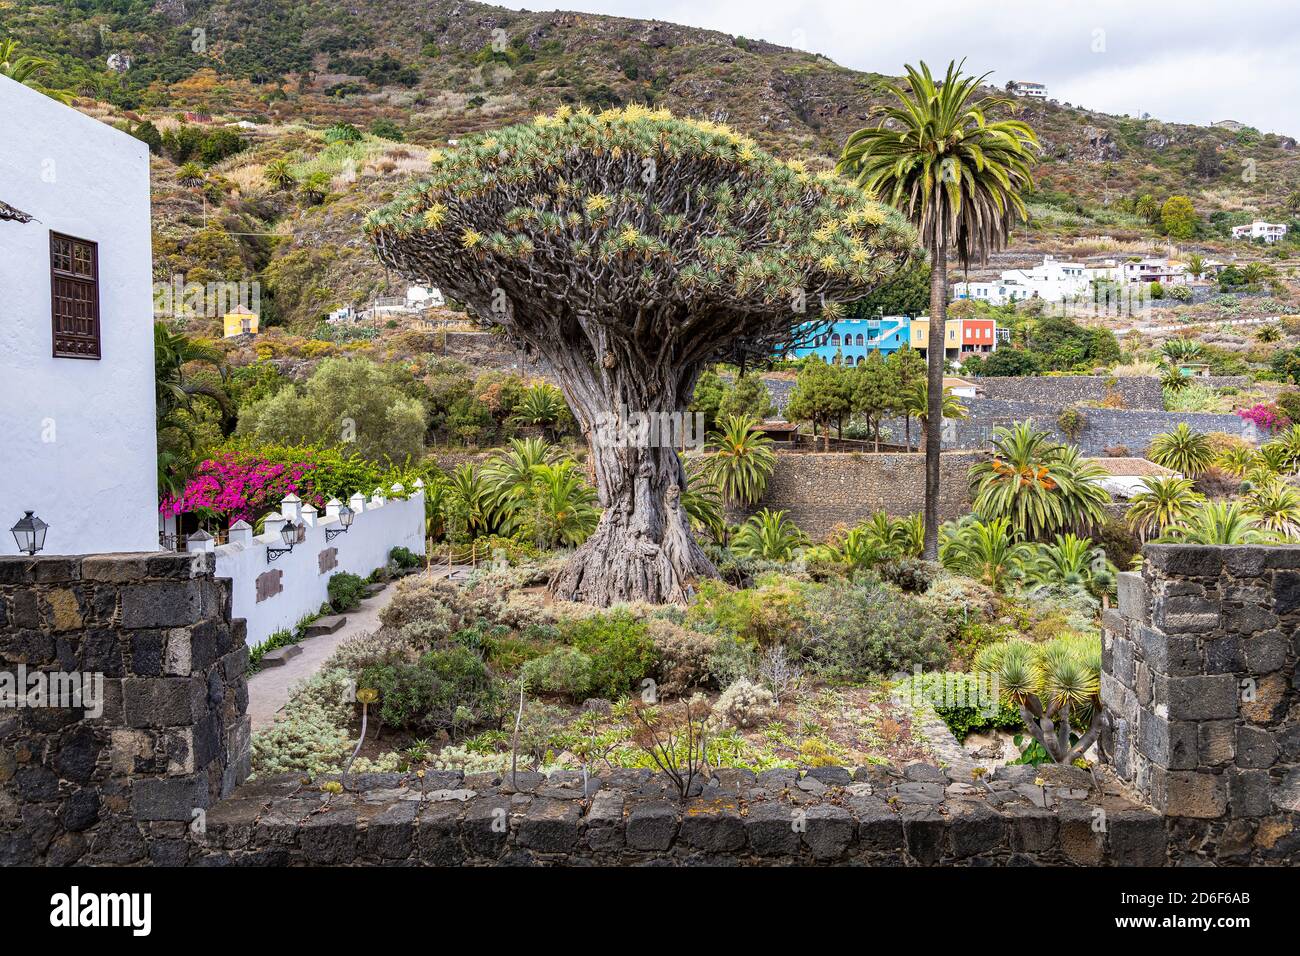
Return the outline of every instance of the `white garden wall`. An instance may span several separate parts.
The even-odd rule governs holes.
[[[347,504],[356,513],[350,529],[326,542],[326,532],[340,527],[334,506],[320,516],[290,495],[279,511],[284,519],[301,520],[305,526],[305,540],[294,545],[293,550],[268,561],[267,548],[283,548],[278,522],[269,516],[265,522],[266,533],[254,536],[251,528],[242,522],[230,527],[230,543],[213,549],[212,542],[190,536],[189,550],[212,550],[216,559],[216,577],[232,579],[232,616],[247,620],[247,643],[254,647],[279,629],[291,629],[306,615],[315,613],[328,598],[327,585],[331,575],[345,571],[364,577],[387,564],[390,551],[400,545],[419,555],[425,552],[425,505],[423,487],[419,482],[414,493],[405,499],[355,495]]]

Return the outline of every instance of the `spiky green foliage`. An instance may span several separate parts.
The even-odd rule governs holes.
[[[1276,477],[1252,489],[1248,496],[1249,507],[1257,517],[1262,527],[1282,539],[1293,540],[1300,536],[1300,490]]]
[[[996,590],[1003,591],[1023,573],[1024,566],[1033,556],[1033,549],[1025,543],[1006,517],[985,520],[970,517],[953,525],[946,525],[942,530],[939,552],[940,561],[945,568],[974,578]]]
[[[710,451],[704,460],[703,471],[707,479],[720,493],[725,503],[750,504],[757,502],[762,496],[776,463],[776,456],[772,449],[772,439],[756,429],[759,423],[754,418],[733,415],[721,420],[719,429],[709,436]]]
[[[1052,542],[1038,545],[1025,565],[1025,583],[1031,587],[1054,587],[1085,590],[1096,596],[1109,592],[1115,584],[1115,570],[1100,547],[1095,547],[1090,539],[1068,533],[1054,537]]]
[[[1214,462],[1214,451],[1207,435],[1194,432],[1185,422],[1180,422],[1171,432],[1158,435],[1153,439],[1148,457],[1156,463],[1178,472],[1185,477],[1194,478],[1201,474]]]
[[[1100,699],[1101,645],[1096,636],[1065,635],[1039,645],[1025,641],[1008,641],[982,649],[974,659],[974,671],[995,675],[1001,697],[1019,708],[1027,729],[1056,763],[1071,763],[1083,756],[1096,739],[1101,727],[1102,709]]]
[[[551,436],[568,412],[562,392],[555,386],[545,382],[539,382],[528,388],[514,410],[513,420],[518,423],[532,427],[540,428],[545,436]]]
[[[1144,490],[1134,495],[1125,516],[1126,523],[1144,541],[1150,537],[1162,534],[1170,525],[1181,521],[1189,515],[1191,511],[1205,500],[1203,495],[1196,491],[1193,480],[1177,476],[1153,476],[1141,479]]]
[[[725,353],[740,339],[785,340],[796,320],[841,315],[844,303],[866,295],[912,261],[914,234],[899,217],[835,175],[809,173],[800,163],[779,161],[726,126],[634,106],[599,113],[562,108],[533,122],[463,139],[453,150],[434,150],[432,176],[366,218],[366,227],[383,261],[413,274],[429,275],[488,322],[504,325],[528,339],[544,338],[551,323],[575,328],[578,314],[589,313],[622,325],[622,333],[664,351]],[[493,289],[501,288],[511,308],[493,310]],[[712,312],[712,323],[688,321]],[[564,282],[538,281],[545,276],[564,276]],[[570,336],[551,336],[551,347]]]
[[[975,512],[987,519],[1006,518],[1015,531],[1035,540],[1068,528],[1079,529],[1097,525],[1104,517],[1103,507],[1110,498],[1099,482],[1106,474],[1097,464],[1084,460],[1076,447],[1057,442],[1047,431],[1034,429],[1032,421],[1022,421],[1009,428],[999,427],[994,431],[992,459],[975,464],[970,470],[971,490]]]
[[[1247,503],[1236,501],[1207,501],[1194,508],[1180,520],[1168,527],[1160,542],[1206,545],[1239,545],[1275,543],[1278,537],[1262,524],[1257,513]]]
[[[781,561],[789,560],[808,543],[807,535],[787,518],[787,511],[774,511],[764,508],[750,517],[739,529],[732,539],[731,548],[737,555]]]
[[[925,248],[953,248],[963,262],[984,261],[990,251],[1001,246],[1014,224],[1029,217],[1020,191],[1032,185],[1031,164],[1039,145],[1036,135],[1026,123],[1017,119],[989,120],[989,112],[1017,106],[1010,98],[980,94],[985,76],[963,75],[961,63],[950,62],[943,80],[937,82],[925,62],[917,68],[907,65],[907,86],[891,83],[886,86],[897,102],[879,109],[880,124],[855,131],[845,142],[838,167],[855,176],[860,184],[900,210],[916,225]]]

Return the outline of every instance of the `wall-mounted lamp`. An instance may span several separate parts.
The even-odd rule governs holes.
[[[348,506],[344,505],[339,510],[337,514],[340,526],[339,528],[330,529],[326,529],[325,536],[327,542],[331,540],[336,536],[347,532],[354,519],[355,514]]]
[[[295,544],[305,539],[305,525],[287,521],[280,529],[280,535],[286,547],[280,548],[267,548],[267,562],[269,563],[275,560],[281,555],[292,551]]]
[[[31,555],[42,550],[44,546],[48,525],[42,520],[29,510],[11,529],[17,543],[19,551]]]

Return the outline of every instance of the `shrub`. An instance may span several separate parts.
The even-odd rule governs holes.
[[[357,678],[371,665],[403,662],[408,664],[418,658],[418,653],[406,636],[394,629],[382,628],[373,633],[363,633],[342,643],[327,660],[324,669],[343,669]]]
[[[940,668],[948,661],[949,652],[944,640],[945,626],[942,618],[925,604],[877,582],[856,581],[852,583],[828,584],[809,600],[806,655],[826,677],[859,679],[872,675],[910,669],[915,663],[927,668]]]
[[[337,613],[353,609],[359,606],[366,586],[365,580],[354,574],[346,572],[340,572],[331,576],[327,585],[327,590],[330,604]]]
[[[765,688],[754,684],[742,677],[730,685],[722,694],[713,708],[713,716],[715,720],[738,728],[750,728],[766,721],[774,713],[773,694]]]
[[[451,646],[427,652],[414,663],[377,664],[366,668],[360,682],[380,691],[379,715],[385,724],[420,732],[446,732],[450,733],[495,719],[500,705],[499,690],[483,660],[471,651],[461,646]]]
[[[723,632],[763,647],[780,642],[788,642],[800,631],[802,614],[806,603],[806,587],[787,577],[771,574],[763,577],[756,587],[736,590],[716,581],[707,581],[700,584],[698,600],[688,609],[686,622],[705,630]]]
[[[404,569],[418,568],[422,562],[420,556],[411,551],[405,547],[399,546],[391,549],[389,556],[389,560],[399,568]]]
[[[922,594],[928,591],[942,569],[939,564],[918,558],[900,557],[884,563],[877,570],[882,579],[898,587],[905,592]]]
[[[407,624],[428,619],[439,619],[443,614],[450,612],[455,623],[448,630],[452,630],[460,626],[465,600],[464,596],[455,585],[445,581],[429,581],[421,577],[408,577],[396,584],[393,599],[380,611],[380,622],[386,627],[398,630]]]
[[[422,652],[430,650],[443,643],[452,635],[456,621],[450,609],[443,605],[431,606],[429,615],[424,618],[404,624],[398,631],[399,636],[412,649]]]
[[[528,688],[545,693],[561,695],[579,703],[589,695],[593,682],[593,660],[589,655],[573,647],[559,647],[540,657],[528,661],[522,666],[521,674]]]
[[[645,624],[626,611],[621,610],[610,613],[592,615],[584,619],[566,624],[563,630],[566,642],[589,655],[592,660],[592,692],[614,700],[627,694],[637,682],[652,672],[655,656],[654,645]]]
[[[653,643],[657,659],[656,672],[659,692],[664,695],[678,696],[693,688],[707,684],[711,673],[709,658],[716,651],[719,642],[716,636],[685,627],[665,618],[655,618],[648,622],[647,629]]]
[[[911,696],[913,700],[922,699],[928,702],[960,742],[973,732],[996,729],[1021,730],[1024,726],[1018,707],[1005,698],[986,699],[992,690],[990,677],[957,672],[932,673],[914,675],[903,691]]]

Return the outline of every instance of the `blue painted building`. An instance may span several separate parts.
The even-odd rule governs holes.
[[[792,350],[793,357],[799,358],[816,354],[831,364],[839,354],[845,364],[857,365],[864,361],[871,351],[879,351],[886,357],[909,343],[911,320],[903,315],[857,319],[844,319],[837,322],[814,343]]]

